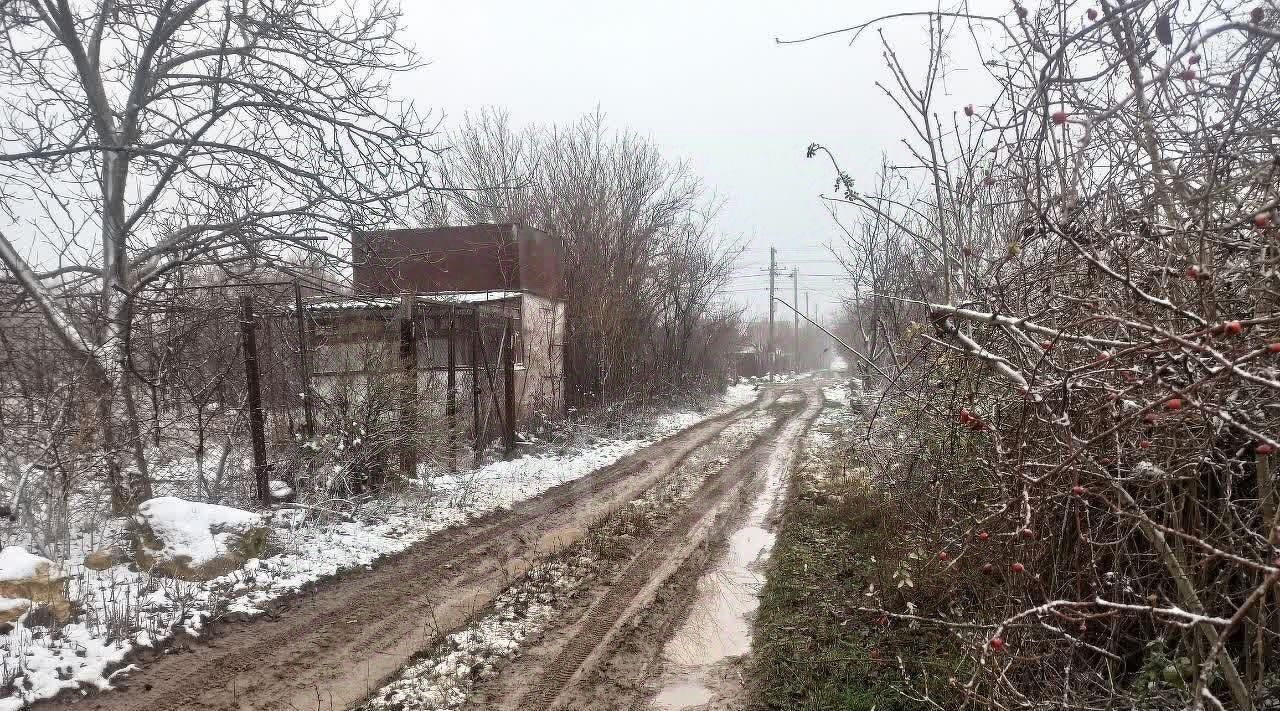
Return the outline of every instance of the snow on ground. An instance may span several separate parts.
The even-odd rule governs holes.
[[[185,582],[132,571],[122,564],[98,572],[73,564],[70,597],[83,609],[76,619],[55,632],[19,621],[9,633],[0,635],[0,688],[14,692],[0,699],[0,711],[18,711],[33,701],[78,687],[109,688],[113,676],[127,674],[128,668],[106,673],[121,663],[133,649],[160,644],[179,630],[197,636],[212,614],[258,614],[272,600],[345,570],[370,565],[383,556],[398,552],[433,533],[500,507],[506,507],[599,469],[703,419],[754,400],[759,391],[751,382],[730,386],[716,408],[706,412],[678,411],[665,413],[643,432],[617,438],[602,438],[555,453],[533,453],[508,461],[494,462],[460,474],[434,478],[428,487],[397,499],[374,502],[361,511],[356,520],[312,522],[297,509],[279,509],[269,518],[272,527],[270,555],[248,561],[241,569],[206,582]],[[84,543],[75,547],[79,558],[91,547]]]

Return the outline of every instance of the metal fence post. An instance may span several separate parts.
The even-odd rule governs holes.
[[[457,439],[456,435],[457,423],[456,374],[456,317],[451,315],[448,328],[447,342],[447,386],[446,401],[447,437],[447,449],[451,471],[457,471]]]
[[[400,424],[402,441],[401,454],[401,474],[407,479],[416,476],[417,462],[417,453],[415,443],[417,432],[417,420],[416,416],[418,392],[416,333],[413,295],[407,294],[401,296],[400,342],[400,356],[403,379],[400,409]]]
[[[265,423],[261,398],[259,364],[256,337],[256,320],[250,295],[246,293],[240,296],[241,308],[241,336],[244,356],[247,386],[247,395],[257,498],[264,503],[269,503],[270,496],[268,478],[268,470],[265,435]]]
[[[479,340],[481,338],[480,323],[478,312],[473,311],[473,328],[470,346],[471,364],[471,390],[473,437],[473,449],[474,463],[478,466],[481,460],[484,433],[481,425],[480,414],[481,385],[479,377],[479,357],[480,353]]]
[[[506,327],[507,335],[502,352],[504,375],[505,415],[504,430],[504,443],[507,454],[511,454],[515,448],[515,395],[514,372],[514,354],[515,328],[513,319],[508,318]]]
[[[294,285],[295,307],[295,317],[299,350],[299,361],[304,417],[304,436],[308,441],[315,436],[315,426],[309,355],[310,341],[307,326],[307,320],[300,283],[295,280]]]

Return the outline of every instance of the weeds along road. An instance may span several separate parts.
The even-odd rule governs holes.
[[[485,611],[496,595],[535,564],[583,538],[588,529],[655,485],[697,451],[713,446],[728,426],[754,418],[778,416],[777,400],[782,393],[801,393],[800,388],[767,387],[755,402],[702,422],[585,477],[464,526],[444,531],[376,564],[371,571],[357,570],[322,583],[308,592],[280,600],[269,613],[253,621],[216,623],[201,640],[178,640],[152,659],[135,661],[141,667],[120,684],[124,691],[61,698],[36,704],[36,710],[81,709],[157,711],[175,709],[344,709],[364,701],[414,656]],[[654,547],[642,566],[630,565],[609,605],[592,612],[583,635],[565,655],[579,669],[588,668],[599,645],[610,640],[607,617],[621,617],[644,584],[644,569],[652,575],[666,571],[663,561],[683,554],[672,547]],[[687,524],[702,519],[699,511],[728,495],[736,479],[750,475],[749,466],[732,466],[706,482],[688,509]],[[555,674],[539,683],[536,703],[549,702],[576,679],[572,673],[562,680]],[[801,397],[815,413],[822,396],[815,388],[805,388]],[[787,417],[801,417],[801,409],[791,406]],[[752,452],[730,452],[745,462]]]

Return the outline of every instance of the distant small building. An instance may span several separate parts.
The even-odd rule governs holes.
[[[355,297],[366,300],[397,299],[409,294],[436,305],[448,304],[485,309],[514,319],[515,377],[518,422],[527,422],[536,412],[554,417],[564,414],[564,356],[565,302],[563,298],[562,240],[538,229],[516,224],[484,224],[468,226],[359,232],[353,237],[353,274]]]

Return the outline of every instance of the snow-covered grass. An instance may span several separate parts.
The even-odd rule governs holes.
[[[97,572],[78,563],[104,537],[102,531],[70,541],[71,559],[70,599],[80,607],[72,622],[54,629],[18,621],[7,634],[0,634],[0,694],[0,711],[17,711],[32,701],[78,687],[109,688],[112,676],[128,672],[128,668],[114,670],[134,649],[162,643],[179,630],[197,636],[211,616],[229,613],[256,615],[271,601],[334,574],[374,563],[378,558],[401,551],[433,533],[498,508],[507,507],[563,483],[575,480],[714,414],[752,401],[758,393],[751,383],[732,385],[716,406],[708,410],[666,412],[628,434],[617,437],[592,437],[589,441],[556,447],[535,447],[527,454],[509,461],[498,461],[455,475],[437,475],[394,497],[372,501],[349,518],[331,517],[314,520],[298,509],[278,509],[267,516],[271,527],[269,552],[262,559],[250,559],[238,570],[206,582],[185,582],[134,571],[122,564]],[[122,521],[111,523],[118,531]]]

